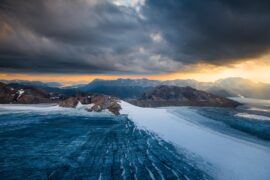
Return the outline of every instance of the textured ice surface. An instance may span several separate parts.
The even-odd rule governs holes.
[[[253,142],[237,138],[233,136],[216,131],[189,120],[192,119],[197,122],[197,120],[206,118],[184,107],[177,107],[178,112],[177,115],[172,113],[167,109],[139,108],[125,102],[121,102],[122,109],[122,113],[128,114],[128,117],[134,121],[139,128],[150,130],[158,134],[165,139],[201,157],[206,161],[212,164],[216,168],[216,172],[209,172],[217,179],[265,179],[265,180],[270,178],[270,148]]]
[[[234,116],[238,113],[246,113],[268,117],[270,112],[264,111],[249,110],[252,107],[268,109],[261,100],[259,107],[253,100],[253,104],[245,109],[189,108],[183,107],[161,108],[139,108],[122,101],[122,113],[127,114],[128,118],[124,115],[116,117],[106,113],[88,113],[80,105],[77,109],[69,108],[62,108],[55,105],[0,105],[0,179],[19,179],[23,178],[42,179],[72,179],[76,178],[109,179],[209,179],[264,179],[270,178],[270,149],[268,137],[269,127],[269,121],[264,121],[243,117]]]
[[[0,179],[139,179],[211,179],[211,177],[197,167],[197,164],[200,160],[192,156],[186,151],[176,150],[175,147],[161,139],[153,133],[136,128],[133,122],[126,118],[126,116],[112,116],[105,113],[92,113],[77,109],[61,108],[54,106],[45,105],[39,106],[17,106],[9,105],[4,107],[0,106],[0,112],[6,112],[1,114],[0,119]]]

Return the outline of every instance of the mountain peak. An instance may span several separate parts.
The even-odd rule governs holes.
[[[198,90],[188,86],[186,87],[170,86],[164,85],[160,85],[145,93],[138,100],[132,101],[130,102],[138,106],[149,107],[174,106],[204,106],[227,107],[235,107],[241,104],[239,103],[231,100],[220,96],[213,95],[213,94]]]

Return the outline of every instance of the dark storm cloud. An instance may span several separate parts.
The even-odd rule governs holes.
[[[1,0],[0,5],[0,70],[7,72],[69,73],[140,73],[138,74],[173,72],[181,69],[182,65],[197,63],[203,61],[207,63],[223,65],[247,58],[259,56],[269,51],[270,43],[270,1],[233,0],[146,0],[144,5],[138,8],[127,6],[117,6],[110,1],[104,0],[26,0],[22,1],[14,0]]]
[[[270,1],[266,0],[255,1],[251,0],[171,0],[167,1],[161,0],[146,0],[144,11],[146,17],[148,17],[148,23],[152,24],[153,28],[159,29],[163,33],[164,37],[168,42],[170,47],[174,49],[173,57],[186,63],[196,62],[202,60],[208,63],[221,64],[225,64],[235,60],[240,60],[244,58],[250,58],[258,56],[269,51],[270,43]]]
[[[19,71],[50,72],[103,73],[122,72],[126,73],[128,68],[121,66],[126,61],[132,61],[129,56],[135,53],[140,45],[146,45],[151,43],[151,39],[140,24],[140,20],[131,8],[123,7],[119,7],[107,1],[98,1],[80,0],[76,1],[66,0],[49,0],[45,1],[39,0],[28,0],[24,1],[10,0],[5,1],[1,1],[0,10],[1,15],[0,32],[0,67],[2,71]],[[133,68],[134,72],[143,70]],[[129,66],[138,66],[134,62]]]

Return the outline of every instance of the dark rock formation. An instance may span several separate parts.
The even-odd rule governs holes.
[[[72,97],[69,98],[60,102],[59,105],[63,107],[69,107],[73,108],[77,106],[79,102],[84,105],[91,104],[86,110],[92,112],[92,111],[96,112],[100,112],[104,110],[108,110],[112,113],[116,115],[117,115],[121,114],[119,112],[121,108],[121,107],[118,103],[119,99],[114,97],[104,95],[94,94],[88,94],[88,95]]]
[[[50,95],[47,93],[43,91],[33,88],[27,88],[29,89],[24,89],[18,90],[19,94],[18,97],[15,102],[21,104],[28,104],[45,103],[49,103],[54,102],[50,99]]]
[[[237,102],[220,96],[213,95],[213,94],[198,90],[194,89],[190,87],[185,87],[171,86],[161,85],[148,92],[144,93],[142,97],[137,100],[133,101],[129,101],[133,104],[139,106],[146,107],[150,107],[173,106],[205,106],[226,107],[235,107],[241,104]]]
[[[14,98],[15,100],[17,95],[16,93],[18,92],[14,89],[9,87],[5,84],[4,83],[0,83],[0,103],[2,104],[6,104],[12,102],[13,102]]]
[[[74,108],[77,106],[78,102],[79,102],[77,98],[73,97],[70,97],[66,99],[60,102],[59,101],[59,106],[63,107],[67,107]]]
[[[60,94],[52,93],[47,93],[47,92],[34,87],[28,86],[21,88],[10,87],[10,86],[3,83],[0,83],[0,103],[5,104],[15,103],[16,104],[28,104],[47,103],[56,103],[64,97]]]
[[[55,93],[49,93],[41,89],[29,86],[11,87],[3,83],[0,83],[0,104],[8,104],[12,103],[17,104],[27,104],[50,103],[59,103],[60,106],[64,107],[68,107],[75,108],[79,102],[84,105],[91,104],[86,110],[91,111],[99,112],[104,110],[108,110],[114,114],[119,116],[121,107],[118,103],[119,99],[110,96],[94,94],[84,94],[78,95],[74,97],[67,97],[61,94]]]
[[[9,103],[24,104],[51,103],[59,103],[60,106],[64,107],[68,107],[75,108],[79,102],[84,105],[90,105],[85,107],[87,111],[99,112],[104,110],[108,110],[114,114],[119,116],[121,107],[119,104],[119,99],[115,97],[111,96],[96,94],[80,94],[76,96],[68,97],[64,95],[57,93],[49,93],[43,90],[33,87],[29,86],[17,87],[11,87],[3,83],[0,83],[0,103],[5,104]],[[235,107],[241,104],[223,97],[214,95],[206,92],[197,90],[190,87],[185,87],[171,86],[161,85],[143,94],[141,98],[130,102],[135,105],[145,107],[177,106],[204,106],[227,107]]]

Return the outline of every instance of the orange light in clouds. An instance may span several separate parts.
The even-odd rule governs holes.
[[[257,61],[251,60],[236,64],[229,66],[218,66],[206,64],[199,64],[193,65],[187,68],[188,70],[180,72],[169,74],[153,76],[149,76],[150,79],[170,80],[177,79],[194,79],[203,82],[209,82],[224,78],[233,77],[240,77],[248,79],[255,81],[260,82],[270,83],[270,62],[269,60],[264,58],[259,61]]]
[[[102,75],[104,74],[96,75],[74,75],[52,74],[3,74],[5,73],[0,74],[0,79],[9,80],[19,79],[20,80],[50,81],[56,81],[64,83],[66,85],[78,84],[83,83],[87,83],[97,78],[109,80],[108,79],[128,78],[135,79],[142,78],[146,78],[154,80],[163,80],[186,79],[193,79],[205,82],[214,81],[218,79],[230,77],[241,77],[257,81],[263,82],[270,83],[270,61],[267,59],[260,61],[256,61],[252,60],[233,65],[228,67],[224,66],[223,67],[205,64],[200,64],[194,65],[187,67],[185,71],[178,72],[169,74],[153,75],[121,75]]]

